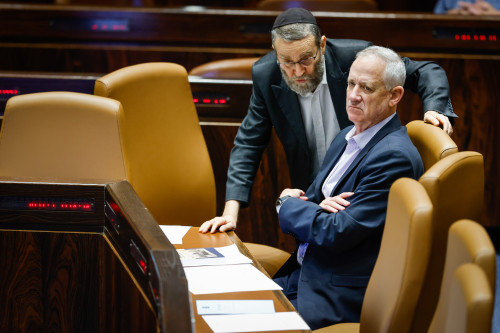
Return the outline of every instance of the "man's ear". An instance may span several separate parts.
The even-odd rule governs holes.
[[[320,40],[320,45],[322,52],[322,54],[324,54],[326,47],[326,40],[327,40],[325,35],[323,35]]]
[[[396,106],[402,98],[404,93],[404,88],[401,86],[397,86],[393,88],[392,88],[390,92],[391,96],[389,102],[389,106],[392,107]]]

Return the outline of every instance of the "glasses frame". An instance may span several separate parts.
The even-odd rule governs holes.
[[[314,56],[303,59],[297,62],[284,62],[280,63],[279,60],[276,60],[277,64],[278,65],[283,68],[290,69],[292,69],[298,64],[303,67],[306,67],[311,66],[318,55],[318,51],[320,50],[320,47],[318,47],[316,52]],[[312,62],[309,64],[304,64],[304,62],[306,62],[310,61],[311,59],[313,62]]]

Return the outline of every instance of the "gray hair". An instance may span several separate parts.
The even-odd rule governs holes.
[[[391,90],[393,88],[397,86],[403,86],[406,78],[406,69],[404,64],[400,56],[395,52],[391,49],[379,46],[371,46],[358,52],[355,59],[362,57],[371,55],[375,56],[384,61],[386,65],[383,76],[383,81],[385,86],[387,90]]]
[[[271,32],[272,41],[272,45],[274,45],[276,38],[280,38],[288,42],[298,40],[304,39],[310,35],[314,36],[316,44],[319,46],[321,41],[321,32],[318,26],[314,24],[306,23],[293,23],[273,29]]]

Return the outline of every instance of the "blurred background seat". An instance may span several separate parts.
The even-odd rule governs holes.
[[[252,65],[260,58],[256,57],[251,57],[249,58],[238,58],[218,60],[205,63],[195,67],[189,71],[189,76],[196,76],[208,79],[232,79],[251,80],[251,73]]]
[[[119,102],[105,98],[86,94],[70,92],[44,92],[17,96],[8,100],[0,134],[0,176],[32,178],[82,182],[117,181],[126,179],[126,174],[118,124],[118,120],[122,113],[122,108]]]

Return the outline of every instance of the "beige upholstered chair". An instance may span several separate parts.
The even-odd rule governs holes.
[[[126,175],[119,132],[118,119],[123,115],[120,103],[116,101],[86,94],[67,92],[44,92],[11,97],[6,106],[0,137],[0,176],[30,178],[54,181],[93,183],[118,181],[126,179]]]
[[[361,313],[360,323],[343,323],[316,330],[315,333],[355,333],[362,332],[379,333],[383,332],[402,333],[409,331],[414,311],[424,279],[429,259],[432,235],[432,216],[433,206],[424,188],[418,181],[407,178],[401,178],[394,182],[390,190],[387,211],[387,216],[379,254],[364,297]]]
[[[428,332],[451,333],[491,333],[491,321],[494,305],[494,293],[491,289],[484,271],[477,264],[471,263],[465,263],[458,268],[453,276],[451,283],[449,297],[446,310],[448,316],[441,318],[444,321],[439,331],[432,329]]]
[[[145,205],[160,224],[199,226],[204,221],[214,217],[216,212],[215,182],[210,158],[199,122],[185,68],[174,63],[144,63],[123,68],[98,79],[95,84],[95,95],[107,97],[120,101],[123,106],[124,116],[121,120],[120,125],[127,171],[127,178]]]
[[[438,304],[431,323],[428,333],[461,332],[468,332],[487,333],[491,332],[491,323],[493,310],[491,296],[495,293],[496,273],[496,254],[494,246],[486,230],[479,224],[471,220],[459,220],[451,225],[448,235],[448,241],[445,261],[445,265]],[[465,263],[473,263],[478,265],[484,273],[489,287],[481,286],[490,296],[473,306],[482,308],[481,314],[464,312],[470,306],[457,310],[468,303],[469,295],[469,287],[462,291],[464,298],[454,299],[461,289],[453,290],[453,277],[457,269]],[[471,294],[472,300],[477,297]],[[474,284],[481,285],[480,281]]]
[[[245,245],[254,257],[264,269],[270,277],[273,277],[279,269],[288,259],[292,255],[288,252],[278,248],[262,244],[245,242]]]
[[[421,297],[417,306],[414,321],[412,325],[412,332],[426,332],[429,326],[437,304],[443,274],[448,233],[449,228],[453,222],[462,219],[478,220],[482,207],[484,195],[484,166],[483,157],[480,153],[469,151],[464,151],[452,154],[438,161],[423,174],[419,180],[426,190],[434,205],[433,220],[433,238],[432,253]]]
[[[210,159],[193,101],[186,70],[182,66],[170,63],[146,63],[123,68],[98,79],[95,84],[95,94],[116,99],[123,104],[124,116],[120,124],[127,168],[127,178],[145,205],[160,224],[168,224],[198,226],[204,221],[214,217],[216,213],[215,181]],[[259,244],[245,243],[251,252],[271,277],[290,254],[277,248]]]
[[[296,0],[262,0],[257,5],[258,10],[277,10],[282,11],[294,7],[299,7],[307,9],[311,11],[323,11],[346,12],[353,12],[376,11],[378,7],[377,2],[373,0]]]
[[[458,148],[455,142],[441,129],[433,125],[426,123],[421,120],[415,120],[408,123],[406,126],[409,136],[413,143],[416,147],[420,154],[424,165],[424,169],[427,170],[438,161],[445,157],[454,153],[458,152]]]
[[[251,71],[253,63],[260,59],[257,57],[252,57],[248,58],[238,58],[218,60],[213,61],[194,67],[189,73],[190,76],[197,76],[208,79],[230,79],[251,80],[252,78]]]

